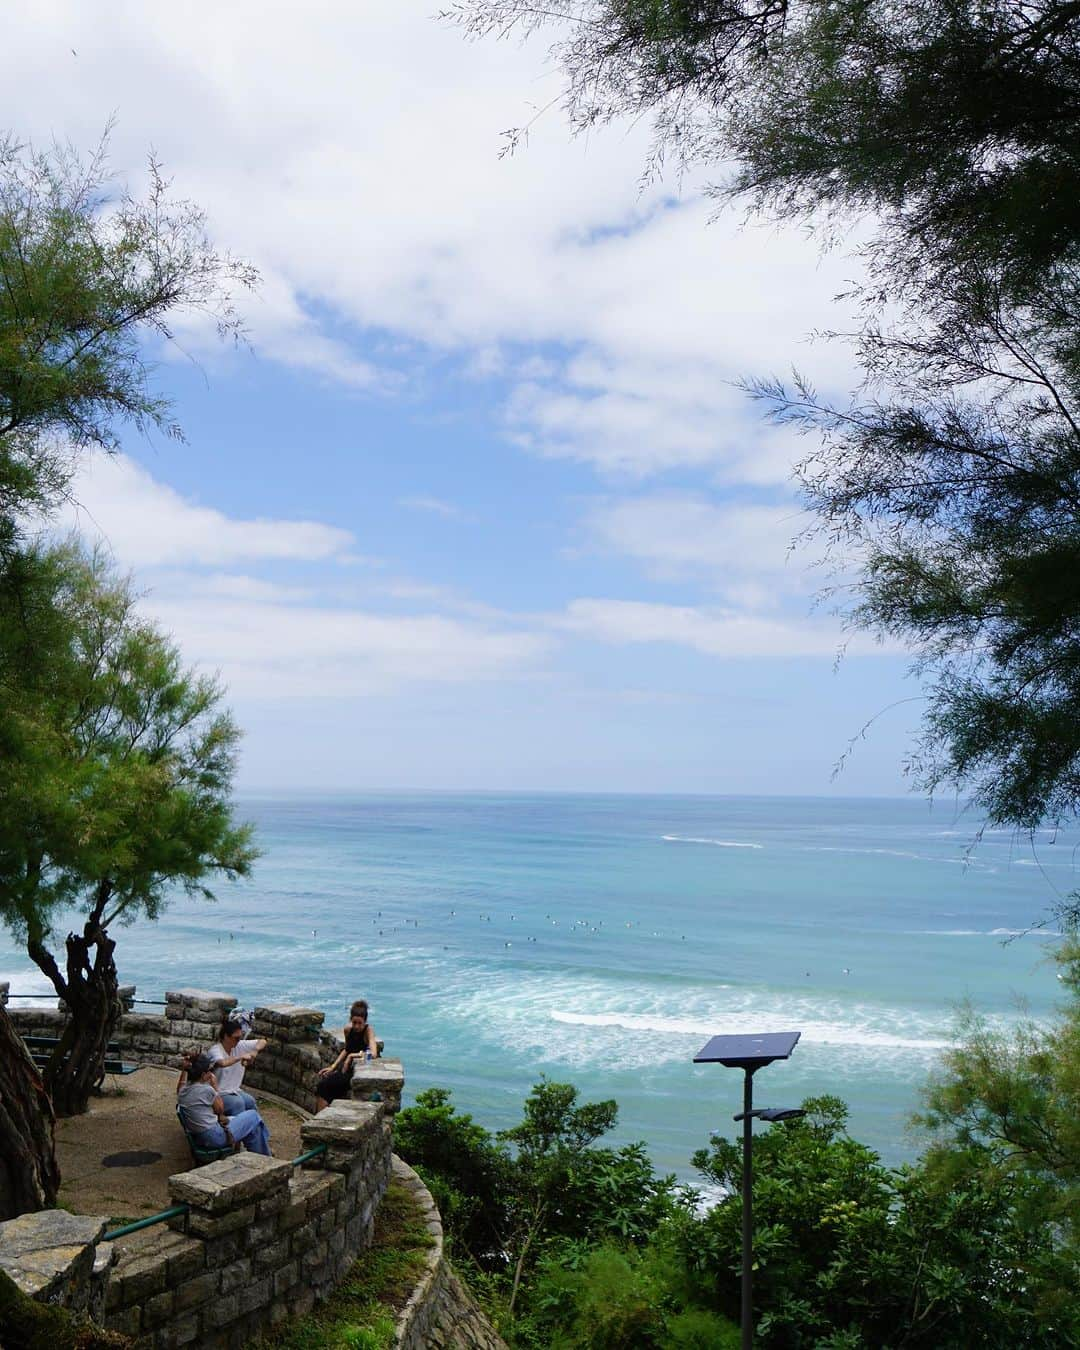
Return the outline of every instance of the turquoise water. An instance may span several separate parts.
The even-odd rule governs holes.
[[[240,814],[255,821],[263,854],[252,881],[222,888],[216,904],[177,898],[158,923],[117,931],[120,975],[150,999],[170,987],[195,986],[236,992],[243,1005],[289,1000],[320,1008],[339,1026],[353,997],[367,997],[377,1032],[406,1064],[408,1096],[433,1083],[451,1087],[457,1103],[493,1128],[514,1123],[526,1090],[542,1073],[620,1102],[619,1138],[645,1138],[658,1165],[690,1177],[689,1155],[740,1108],[741,1074],[690,1062],[709,1035],[723,1031],[802,1030],[793,1059],[760,1072],[755,1084],[758,1105],[792,1105],[809,1093],[834,1091],[850,1101],[853,1132],[895,1162],[916,1152],[903,1124],[951,1031],[954,1005],[966,996],[1002,1022],[1016,1020],[1021,999],[1035,1016],[1046,1016],[1058,994],[1049,931],[1003,941],[1046,915],[1053,900],[1076,885],[1076,838],[1041,834],[1035,847],[1007,832],[988,832],[972,851],[975,823],[916,800],[874,800],[459,794],[374,795],[243,799]],[[47,987],[6,935],[0,938],[0,976],[26,992]]]

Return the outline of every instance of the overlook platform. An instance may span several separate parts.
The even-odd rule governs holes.
[[[122,1078],[107,1078],[102,1096],[92,1098],[88,1114],[56,1122],[57,1153],[63,1179],[59,1202],[76,1213],[107,1215],[120,1222],[147,1216],[168,1207],[168,1178],[193,1166],[187,1143],[175,1115],[177,1073],[174,1069],[146,1066]],[[300,1128],[306,1113],[276,1096],[255,1090],[254,1095],[269,1129],[275,1158],[292,1159],[301,1153]]]

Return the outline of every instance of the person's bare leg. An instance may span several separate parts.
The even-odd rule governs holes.
[[[327,1107],[329,1103],[320,1097],[317,1096],[316,1103],[316,1113],[319,1113]]]

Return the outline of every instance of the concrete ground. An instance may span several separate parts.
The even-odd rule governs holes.
[[[126,1076],[108,1076],[102,1096],[92,1098],[88,1114],[56,1122],[56,1150],[62,1178],[60,1204],[75,1212],[125,1220],[148,1216],[170,1206],[166,1179],[174,1173],[189,1170],[193,1164],[186,1140],[175,1114],[176,1070],[145,1066]],[[290,1159],[301,1153],[300,1126],[306,1113],[274,1096],[254,1092],[261,1114],[268,1125],[274,1157]],[[159,1153],[161,1158],[138,1165],[103,1166],[103,1159],[122,1152]]]

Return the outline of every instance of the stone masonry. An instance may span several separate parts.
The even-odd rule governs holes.
[[[169,1178],[170,1203],[187,1212],[131,1237],[102,1243],[106,1220],[53,1210],[0,1224],[0,1266],[34,1297],[88,1313],[97,1323],[132,1336],[138,1350],[234,1350],[263,1328],[304,1313],[329,1294],[360,1251],[370,1244],[375,1214],[390,1178],[392,1118],[400,1107],[404,1076],[401,1060],[381,1059],[355,1067],[350,1100],[337,1102],[301,1126],[304,1151],[325,1144],[325,1152],[298,1167],[286,1161],[244,1153]],[[396,1173],[420,1200],[435,1240],[424,1273],[397,1324],[395,1344],[409,1350],[430,1346],[458,1350],[505,1350],[503,1345],[444,1259],[441,1222],[430,1195],[411,1168],[393,1158]],[[255,1007],[253,1035],[269,1043],[245,1074],[245,1083],[314,1111],[318,1071],[335,1058],[342,1041],[323,1030],[324,1015],[318,1010],[278,1004]],[[224,1014],[238,1005],[230,994],[184,988],[167,993],[163,1014],[124,1013],[115,1036],[125,1061],[176,1067],[185,1051],[205,1048],[215,1039]],[[68,1017],[62,1006],[8,1009],[22,1034],[59,1035]],[[136,990],[123,990],[128,1009]],[[9,991],[0,983],[0,1006]]]
[[[375,1215],[390,1175],[390,1131],[381,1106],[341,1101],[301,1128],[305,1151],[325,1143],[327,1152],[295,1169],[292,1163],[244,1152],[169,1179],[171,1203],[188,1206],[187,1212],[154,1231],[157,1240],[126,1245],[118,1238],[119,1256],[106,1289],[104,1325],[134,1337],[139,1350],[167,1350],[186,1345],[212,1350],[241,1346],[263,1327],[306,1312],[329,1293],[361,1250],[370,1244]]]

